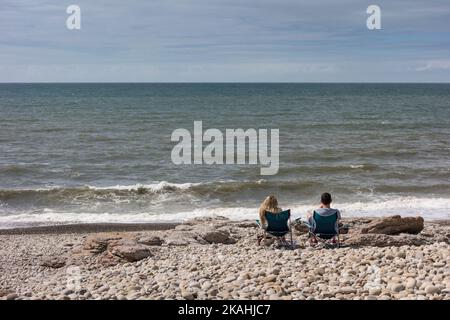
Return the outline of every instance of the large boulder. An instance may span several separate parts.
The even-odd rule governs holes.
[[[344,243],[349,246],[353,247],[368,246],[379,247],[398,246],[402,246],[406,245],[411,246],[416,246],[421,245],[429,243],[425,238],[415,235],[404,234],[400,235],[371,234],[370,234],[356,234],[346,239]]]
[[[152,253],[148,247],[144,245],[140,244],[126,243],[122,243],[124,244],[119,244],[111,246],[108,251],[113,255],[121,258],[126,260],[130,262],[135,262],[146,258],[152,256]]]
[[[194,229],[195,234],[196,232],[197,238],[199,237],[207,242],[207,243],[212,244],[218,243],[225,244],[231,244],[237,242],[232,238],[230,236],[230,232],[226,230],[222,229],[218,229],[212,226],[198,226],[200,227]]]
[[[424,226],[424,219],[421,217],[405,217],[403,218],[399,215],[377,219],[362,227],[360,231],[363,234],[378,234],[393,235],[397,235],[401,233],[418,234],[423,230]]]

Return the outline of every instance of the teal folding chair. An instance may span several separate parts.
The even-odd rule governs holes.
[[[322,216],[314,211],[312,217],[314,221],[314,225],[311,225],[309,222],[301,220],[299,221],[308,227],[309,231],[308,237],[311,243],[321,243],[328,247],[340,247],[340,238],[338,222],[338,216],[337,212],[332,215],[328,216]]]
[[[265,231],[262,236],[258,237],[258,244],[260,244],[262,240],[267,240],[268,236],[272,236],[284,245],[288,245],[292,248],[294,247],[291,226],[291,214],[290,210],[286,210],[279,213],[273,213],[265,210],[265,217],[267,222],[267,226],[263,227],[258,219],[256,220],[257,224]],[[285,240],[285,236],[289,233],[290,237],[290,243]]]

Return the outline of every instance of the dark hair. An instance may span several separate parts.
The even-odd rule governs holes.
[[[325,205],[329,205],[332,201],[331,194],[329,193],[323,193],[321,196],[321,203]]]

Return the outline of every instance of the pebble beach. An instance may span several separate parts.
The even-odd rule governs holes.
[[[233,221],[223,218],[193,220],[166,228],[159,226],[127,229],[77,227],[18,230],[3,230],[0,235],[0,299],[63,299],[67,300],[106,299],[120,300],[131,299],[293,299],[308,300],[317,299],[382,300],[401,299],[450,300],[450,222],[446,220],[432,222],[426,221],[423,230],[417,235],[398,235],[360,234],[360,229],[371,221],[356,218],[345,221],[351,225],[349,234],[342,235],[344,246],[340,248],[313,247],[308,245],[306,233],[300,228],[294,229],[295,249],[286,248],[270,241],[257,246],[256,237],[260,231],[252,221]]]

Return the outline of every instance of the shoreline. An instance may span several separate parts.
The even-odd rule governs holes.
[[[2,229],[0,227],[0,235],[15,235],[38,234],[80,234],[89,233],[112,232],[127,232],[150,231],[160,231],[174,229],[178,226],[184,223],[182,220],[181,222],[158,222],[126,223],[74,223],[51,225],[46,225],[17,227]],[[450,226],[450,218],[446,219],[439,218],[434,220],[425,220],[425,223],[430,224],[428,223],[444,226]],[[342,218],[342,222],[345,223],[357,220],[373,220],[385,217],[356,217],[350,217]],[[214,217],[210,219],[215,219]]]
[[[111,232],[125,232],[148,231],[159,231],[173,229],[181,223],[107,223],[82,223],[78,224],[63,224],[43,226],[33,226],[4,229],[0,229],[0,235],[15,235],[38,234],[79,234],[88,233]]]

